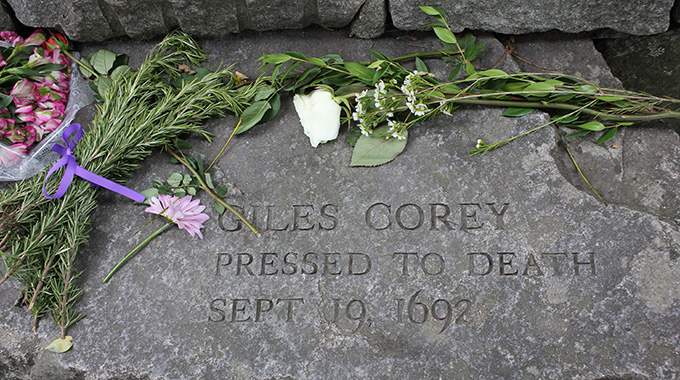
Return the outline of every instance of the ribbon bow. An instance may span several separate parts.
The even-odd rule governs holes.
[[[46,198],[51,199],[61,198],[65,193],[73,180],[73,176],[77,176],[94,184],[108,189],[140,203],[144,202],[145,196],[122,185],[116,183],[89,171],[78,165],[75,157],[72,152],[78,142],[83,135],[83,131],[81,125],[76,123],[70,125],[64,129],[62,137],[67,147],[55,144],[51,150],[63,156],[56,162],[48,172],[43,185],[43,193]],[[56,171],[64,165],[66,166],[64,173],[56,193],[51,197],[46,190],[46,184],[50,176]],[[75,135],[69,140],[69,139],[75,132]]]

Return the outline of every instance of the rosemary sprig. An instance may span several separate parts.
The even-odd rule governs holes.
[[[111,86],[100,94],[104,99],[88,131],[73,150],[80,165],[94,173],[123,184],[155,148],[170,147],[180,134],[195,133],[211,139],[201,125],[209,118],[230,110],[238,115],[249,106],[255,93],[262,82],[237,87],[229,68],[222,68],[189,81],[183,80],[177,88],[170,84],[169,80],[180,78],[179,65],[189,63],[198,65],[207,57],[192,38],[179,31],[167,37],[153,49],[137,71],[126,71],[113,78]],[[0,193],[0,247],[4,273],[0,274],[0,285],[8,278],[16,278],[22,283],[24,296],[22,303],[29,305],[36,319],[49,312],[65,338],[67,328],[82,317],[73,307],[82,290],[75,285],[79,273],[74,266],[80,246],[87,240],[91,213],[97,205],[97,192],[88,182],[76,179],[62,198],[51,200],[44,197],[42,187],[46,174],[44,170],[39,175],[16,184],[13,188]],[[59,185],[61,169],[48,179],[46,187],[49,193]]]

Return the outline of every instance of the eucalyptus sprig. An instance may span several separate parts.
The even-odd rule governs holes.
[[[228,67],[191,78],[184,78],[181,65],[199,65],[207,57],[192,38],[180,32],[171,34],[153,49],[137,71],[125,70],[111,78],[111,84],[100,93],[103,99],[89,130],[72,150],[80,165],[89,171],[119,183],[124,183],[155,148],[172,147],[177,136],[189,133],[195,133],[210,139],[210,134],[201,126],[208,118],[230,111],[239,115],[252,104],[252,99],[264,82],[258,81],[245,85],[239,85]],[[4,270],[0,277],[0,285],[10,278],[16,278],[23,286],[21,304],[30,306],[36,322],[41,316],[50,313],[61,330],[61,341],[66,341],[66,329],[83,316],[74,309],[74,304],[81,292],[76,283],[79,273],[74,266],[80,246],[87,240],[90,227],[90,214],[97,205],[97,190],[88,182],[78,179],[73,182],[62,198],[51,200],[42,195],[42,187],[47,174],[45,170],[38,175],[15,184],[13,188],[0,192],[0,254]],[[47,179],[46,187],[52,193],[59,183],[63,168]]]

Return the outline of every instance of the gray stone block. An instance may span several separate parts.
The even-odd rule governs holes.
[[[385,0],[366,0],[357,14],[351,24],[351,30],[354,35],[360,38],[374,38],[378,37],[384,33],[387,14],[387,8]]]
[[[431,23],[432,19],[418,9],[419,5],[437,6],[447,12],[452,29],[459,32],[465,29],[476,30],[485,30],[508,34],[518,34],[547,31],[554,29],[572,33],[607,28],[631,34],[640,35],[660,33],[668,29],[670,13],[674,0],[657,0],[653,1],[637,0],[624,2],[616,0],[582,1],[557,2],[548,0],[527,2],[520,0],[472,0],[450,1],[443,0],[427,1],[394,0],[389,2],[390,12],[394,24],[398,29],[414,30]]]
[[[411,129],[405,152],[389,164],[374,168],[349,168],[351,149],[341,139],[311,149],[288,96],[284,96],[280,116],[235,138],[212,172],[215,184],[230,184],[229,202],[240,207],[263,233],[258,239],[228,214],[220,216],[209,206],[203,240],[189,239],[184,231],[172,228],[152,241],[104,285],[101,280],[113,265],[163,223],[144,213],[142,207],[103,191],[93,218],[91,238],[79,253],[80,286],[86,291],[75,306],[88,316],[69,329],[75,347],[59,357],[41,349],[60,332],[45,319],[35,335],[29,330],[32,318],[24,309],[12,308],[17,283],[6,282],[0,294],[0,367],[13,363],[12,372],[24,377],[99,380],[225,378],[233,379],[424,378],[491,379],[636,379],[673,378],[678,376],[680,253],[680,227],[655,214],[655,205],[637,210],[622,204],[605,205],[567,179],[556,157],[559,135],[549,127],[483,156],[468,156],[478,138],[492,143],[549,121],[546,113],[536,111],[522,118],[502,118],[500,108],[464,107]],[[430,34],[417,34],[418,38],[349,39],[343,32],[301,32],[243,33],[225,41],[205,41],[212,68],[222,60],[254,73],[260,54],[296,50],[311,57],[338,52],[348,61],[370,60],[369,47],[392,57],[439,46]],[[518,55],[539,62],[523,48],[570,58],[565,61],[575,72],[595,73],[588,65],[602,64],[587,43],[517,41]],[[649,146],[636,148],[640,188],[680,174],[680,166],[661,155],[643,161]],[[166,154],[150,156],[128,185],[138,191],[182,168],[170,163]],[[217,155],[237,121],[231,116],[211,121],[208,127],[217,136],[213,144],[192,138],[193,153],[208,161]],[[487,69],[503,56],[503,44],[484,35],[489,50],[477,63]],[[149,44],[136,42],[127,47],[132,62],[139,62]],[[678,186],[667,186],[663,198],[677,200]],[[680,141],[668,138],[663,151],[677,152]],[[86,51],[106,47],[120,52],[120,43],[84,47]],[[447,73],[445,68],[427,62],[435,76]],[[509,71],[520,65],[510,58],[500,64]],[[600,68],[601,80],[611,80],[604,68]]]
[[[71,39],[77,41],[100,41],[125,34],[120,28],[116,28],[116,22],[110,23],[110,19],[105,16],[106,10],[100,7],[100,3],[95,0],[75,0],[71,1],[59,0],[7,0],[14,11],[18,21],[27,26],[53,28],[63,31]]]
[[[169,20],[166,22],[162,7],[169,4],[164,1],[146,1],[124,0],[104,0],[111,9],[121,27],[127,36],[138,39],[146,39],[165,35],[177,25],[177,20]]]
[[[13,22],[8,12],[6,3],[5,5],[3,2],[0,6],[0,30],[11,30],[11,31],[15,30],[15,27]]]
[[[228,0],[202,0],[198,1],[186,0],[170,0],[174,14],[181,29],[185,32],[198,37],[218,38],[240,31],[239,24],[239,16],[235,2]]]

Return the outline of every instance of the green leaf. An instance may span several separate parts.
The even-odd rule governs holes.
[[[227,194],[228,190],[227,186],[225,185],[220,185],[215,188],[215,192],[218,197],[221,197]]]
[[[354,147],[356,144],[358,140],[362,135],[360,128],[356,126],[355,126],[350,129],[348,134],[346,138],[346,142],[351,146]]]
[[[535,82],[537,83],[533,83],[526,87],[523,91],[532,91],[547,92],[551,92],[555,90],[555,86],[553,84],[546,82]],[[533,96],[537,96],[541,94],[532,94]]]
[[[571,137],[584,136],[590,133],[591,131],[586,130],[584,131],[576,132],[568,135],[566,136],[567,138]]]
[[[92,66],[96,72],[103,75],[107,75],[108,73],[113,67],[117,57],[117,54],[105,49],[102,49],[93,53],[89,57],[89,61]]]
[[[365,82],[372,83],[373,79],[374,71],[359,63],[353,62],[345,62],[344,65],[347,70],[353,75]]]
[[[266,55],[266,54],[258,60],[262,60],[265,64],[277,64],[282,63],[288,61],[292,58],[290,55],[286,54],[276,54]]]
[[[579,92],[583,92],[587,93],[594,94],[598,92],[598,88],[592,85],[582,85],[575,89]]]
[[[435,26],[433,29],[438,38],[444,43],[451,44],[456,44],[457,42],[455,35],[448,29],[440,27]]]
[[[477,73],[476,72],[472,63],[468,61],[469,62],[466,62],[465,68],[468,75],[472,76]]]
[[[433,17],[439,22],[443,24],[446,23],[446,15],[444,11],[437,7],[429,6],[420,6],[419,8],[424,12],[429,15]]]
[[[626,98],[621,97],[604,95],[602,96],[597,97],[597,99],[603,101],[611,102],[623,100]]]
[[[339,97],[351,94],[359,93],[368,87],[363,83],[354,83],[349,85],[343,86],[334,91],[334,96]]]
[[[4,109],[8,107],[13,101],[13,97],[9,95],[3,94],[5,93],[0,93],[0,109]]]
[[[263,123],[272,119],[277,115],[279,111],[281,106],[281,101],[280,96],[277,92],[273,97],[270,98],[269,103],[271,107],[271,108],[267,110],[260,121],[262,123]]]
[[[106,90],[110,87],[112,82],[110,78],[104,76],[100,76],[96,81],[97,85],[97,93],[103,96]]]
[[[266,85],[259,88],[254,97],[254,101],[258,101],[268,99],[275,91],[275,89],[271,86]]]
[[[427,67],[425,64],[420,58],[416,57],[415,61],[416,69],[421,72],[428,72],[428,68]]]
[[[247,131],[259,122],[263,118],[265,114],[272,106],[266,101],[259,101],[252,104],[252,105],[245,109],[241,116],[242,120],[235,134],[240,134]]]
[[[90,71],[86,69],[89,69],[93,71],[94,71],[94,69],[89,62],[90,61],[86,58],[82,58],[84,59],[81,59],[82,66],[79,65],[79,69],[82,75],[86,78],[91,79],[95,75]]]
[[[598,139],[597,144],[601,144],[611,139],[616,135],[618,128],[619,127],[615,127],[611,128],[607,131]]]
[[[205,181],[208,188],[213,189],[215,188],[213,183],[212,181],[211,174],[209,173],[205,173]]]
[[[158,189],[154,187],[155,188],[150,188],[145,190],[141,192],[142,196],[143,194],[147,200],[151,198],[152,197],[158,197],[159,193]],[[144,202],[147,203],[149,202]]]
[[[343,63],[344,62],[343,57],[337,54],[326,54],[328,55],[321,56],[320,59],[324,61],[327,64],[339,63]]]
[[[596,121],[592,121],[587,123],[576,126],[580,129],[591,131],[601,131],[605,129],[605,126],[601,123]]]
[[[188,187],[186,190],[188,194],[193,195],[191,196],[195,196],[197,192],[196,187]]]
[[[224,206],[220,203],[216,201],[215,202],[215,209],[218,214],[223,214],[226,210]]]
[[[182,184],[183,186],[187,186],[192,183],[192,178],[189,174],[185,174],[182,180]]]
[[[502,113],[502,116],[515,117],[519,117],[524,116],[528,114],[534,110],[531,108],[519,108],[511,107],[507,109]]]
[[[69,350],[73,346],[72,342],[73,338],[70,336],[65,336],[64,338],[60,338],[53,341],[45,349],[57,353],[63,353]]]
[[[176,140],[175,138],[175,146],[179,149],[192,149],[192,145],[187,141],[182,139],[177,138]]]
[[[173,193],[178,197],[183,197],[187,194],[185,189],[183,188],[177,188],[179,189],[175,189]]]
[[[358,140],[354,148],[350,165],[354,167],[359,166],[378,166],[390,162],[402,152],[406,145],[407,139],[401,140],[394,138],[386,139],[378,135],[386,132],[387,127],[382,127],[375,131],[372,135],[368,136],[362,135]],[[407,132],[403,133],[406,137]]]
[[[498,69],[490,69],[482,71],[478,72],[474,72],[474,71],[465,79],[475,79],[484,77],[488,77],[505,76],[508,74],[503,71]],[[471,65],[469,62],[467,63]],[[469,74],[469,69],[468,72]]]
[[[171,175],[166,181],[170,186],[175,187],[179,187],[183,179],[183,175],[179,173],[176,172],[171,174]]]
[[[313,81],[321,72],[321,69],[317,67],[313,67],[306,70],[301,74],[296,82],[289,90],[295,91],[294,90],[307,85]]]
[[[110,76],[112,80],[116,80],[119,77],[128,73],[132,71],[131,67],[127,65],[122,65],[117,67],[113,70],[113,71]]]

